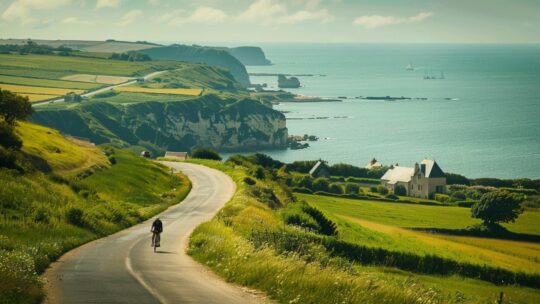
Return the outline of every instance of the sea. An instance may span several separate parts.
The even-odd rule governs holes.
[[[287,90],[297,94],[342,100],[342,102],[283,103],[273,107],[286,115],[289,134],[300,135],[306,134],[319,136],[319,141],[311,142],[309,148],[301,150],[260,151],[284,162],[321,159],[331,163],[347,163],[364,167],[373,157],[385,165],[395,164],[411,166],[425,158],[435,159],[444,171],[462,174],[468,177],[527,178],[540,178],[540,45],[536,45],[378,44],[266,44],[261,46],[274,65],[268,66],[247,66],[249,73],[278,73],[298,75],[303,87]],[[277,87],[277,76],[251,76],[252,83],[266,83],[269,90]],[[412,99],[388,101],[362,99],[369,96],[408,97]],[[414,70],[405,69],[410,64]]]

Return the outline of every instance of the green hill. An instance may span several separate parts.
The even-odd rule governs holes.
[[[153,60],[178,60],[182,61],[204,63],[211,66],[220,67],[229,70],[229,71],[239,83],[246,87],[250,84],[249,77],[244,65],[227,51],[209,47],[196,46],[178,45],[173,45],[169,46],[150,48],[138,51],[141,53],[149,55]]]
[[[146,160],[127,151],[95,146],[83,140],[65,137],[55,130],[27,123],[20,123],[16,130],[23,141],[23,149],[15,153],[18,170],[0,168],[0,277],[0,303],[38,303],[42,297],[42,283],[37,277],[49,264],[65,252],[88,241],[107,235],[139,222],[182,200],[190,189],[190,183],[184,175],[173,175],[161,165]]]

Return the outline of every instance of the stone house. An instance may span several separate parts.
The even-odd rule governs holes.
[[[381,184],[389,190],[393,192],[398,185],[403,186],[406,190],[407,196],[429,199],[433,197],[435,193],[445,193],[446,179],[444,172],[434,160],[428,159],[424,159],[420,164],[416,163],[414,168],[408,167],[396,166],[388,170],[381,179]]]
[[[330,171],[327,165],[321,160],[320,160],[316,162],[316,163],[309,172],[309,173],[313,178],[324,177],[329,177],[330,175]]]

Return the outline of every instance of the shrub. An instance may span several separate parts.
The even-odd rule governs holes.
[[[76,226],[80,227],[84,226],[83,216],[84,214],[83,210],[79,208],[75,207],[72,207],[67,210],[66,214],[66,218],[67,222]]]
[[[376,187],[378,193],[383,194],[381,195],[385,195],[389,193],[389,190],[385,187],[382,185],[380,185]]]
[[[340,184],[335,183],[333,183],[329,185],[329,192],[336,194],[343,194],[343,189]]]
[[[456,202],[454,201],[459,201],[466,200],[467,196],[466,195],[463,191],[455,191],[457,192],[453,192],[450,197],[450,200]]]
[[[378,191],[378,190],[377,186],[370,186],[369,191],[373,193],[377,193]]]
[[[257,182],[253,179],[249,177],[245,177],[244,180],[245,183],[249,185],[255,185],[256,183]]]
[[[265,174],[264,170],[261,166],[257,166],[257,167],[253,173],[253,176],[258,179],[261,180],[265,179]]]
[[[520,205],[521,200],[514,194],[504,190],[502,191],[496,191],[487,193],[482,196],[481,200],[472,207],[471,212],[473,218],[478,218],[483,220],[486,225],[494,224],[500,222],[514,222],[523,211]]]
[[[391,200],[396,200],[400,198],[394,194],[388,194],[384,197]]]
[[[405,196],[407,193],[407,189],[402,185],[396,185],[396,187],[394,189],[394,194],[400,196]]]
[[[450,196],[449,196],[445,194],[436,193],[434,196],[434,198],[436,201],[443,202],[448,202],[450,200]]]
[[[210,149],[204,148],[197,148],[192,151],[192,158],[203,159],[216,160],[221,161],[222,159],[220,155],[216,152]]]
[[[451,173],[445,173],[445,175],[447,182],[448,185],[452,185],[456,184],[463,185],[467,185],[467,186],[471,184],[470,180],[464,176],[459,174]]]
[[[293,183],[298,187],[302,187],[310,189],[314,188],[313,187],[313,178],[307,175],[303,175],[305,176],[297,177],[295,176],[293,179]]]
[[[22,146],[22,141],[20,137],[14,133],[14,129],[12,125],[11,127],[7,122],[1,121],[0,122],[0,145],[6,148],[10,149],[14,149],[19,150]]]
[[[352,183],[346,183],[345,186],[345,192],[348,194],[358,194],[360,190],[360,188],[358,184]]]
[[[293,187],[292,190],[294,192],[308,194],[313,194],[313,191],[310,189],[303,187]]]
[[[313,185],[313,190],[316,191],[323,191],[328,192],[329,190],[329,183],[327,179],[322,177],[314,180]]]

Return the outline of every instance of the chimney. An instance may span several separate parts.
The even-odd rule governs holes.
[[[418,173],[419,169],[419,164],[417,163],[415,163],[414,172],[416,175]]]
[[[421,164],[420,167],[423,174],[424,175],[426,175],[426,165],[425,164]]]

